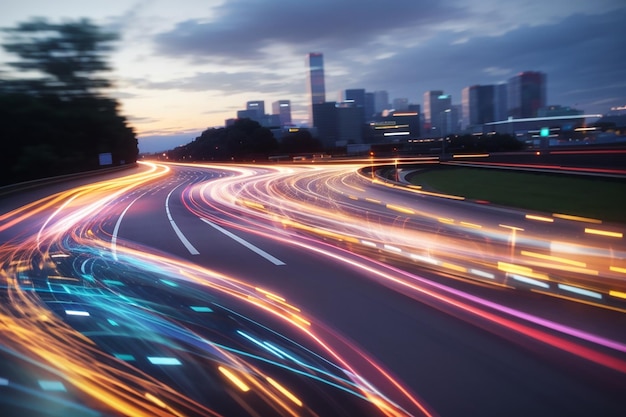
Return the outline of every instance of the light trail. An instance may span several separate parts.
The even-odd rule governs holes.
[[[0,354],[35,369],[34,373],[72,393],[78,404],[94,409],[137,415],[217,415],[221,412],[188,393],[161,382],[149,370],[164,367],[191,387],[181,368],[214,385],[230,384],[232,403],[243,407],[251,398],[274,413],[289,415],[319,415],[302,391],[309,384],[325,387],[346,400],[388,416],[433,414],[429,407],[368,354],[281,294],[250,284],[246,277],[231,276],[128,244],[119,245],[119,219],[140,199],[172,174],[169,168],[155,165],[148,173],[95,184],[60,193],[1,216],[0,231],[27,224],[32,218],[36,233],[1,247],[3,302],[0,306],[0,329],[5,337]],[[170,184],[166,202],[177,187],[182,187],[181,200],[188,211],[219,230],[241,230],[333,260],[414,299],[496,333],[510,332],[626,374],[625,343],[487,300],[410,272],[418,265],[470,283],[526,289],[626,312],[625,249],[620,228],[596,228],[600,222],[558,215],[552,217],[514,213],[485,216],[482,210],[470,210],[461,199],[387,185],[358,173],[360,164],[338,164],[321,166],[195,165],[191,168],[229,174],[187,184],[180,181]],[[382,253],[406,266],[407,271],[372,259]],[[171,297],[173,305],[161,302],[163,293]],[[559,241],[553,240],[553,230],[558,230]],[[305,384],[287,384],[295,378]]]
[[[193,415],[204,416],[227,414],[253,400],[258,410],[283,415],[319,415],[314,402],[306,402],[300,392],[309,386],[326,387],[343,407],[352,407],[354,415],[377,413],[390,416],[431,415],[427,408],[357,347],[341,339],[333,339],[320,323],[280,295],[251,285],[244,279],[202,268],[195,264],[152,253],[148,249],[120,243],[115,217],[124,215],[137,198],[120,211],[118,202],[132,194],[145,195],[156,178],[170,176],[169,169],[156,168],[148,174],[99,183],[63,193],[34,205],[31,214],[19,209],[5,215],[7,228],[27,224],[31,217],[46,216],[43,222],[35,222],[36,233],[11,245],[3,245],[0,252],[0,288],[3,301],[0,305],[0,359],[21,363],[34,375],[51,373],[50,383],[43,384],[50,392],[56,385],[71,394],[70,406],[109,413],[139,416]],[[237,392],[218,391],[217,397],[227,395],[233,399],[224,410],[193,395],[197,382],[219,387],[224,385],[224,378],[237,386],[246,388]],[[151,374],[155,368],[166,368],[177,384],[170,386]],[[261,341],[261,346],[251,344],[249,338],[230,336],[238,328]],[[363,358],[364,365],[354,366],[346,352]],[[383,391],[363,377],[363,373],[372,376],[385,387]],[[236,311],[241,307],[254,313],[254,318]],[[0,375],[11,386],[17,386],[10,376]],[[34,398],[42,400],[49,397],[34,391]],[[259,320],[282,329],[274,330]],[[112,252],[111,241],[115,235],[116,244]],[[163,295],[174,301],[162,303]]]

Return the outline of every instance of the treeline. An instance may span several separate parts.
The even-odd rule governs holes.
[[[116,36],[102,31],[87,20],[57,24],[38,19],[2,31],[8,39],[2,45],[7,52],[17,55],[19,60],[7,64],[24,77],[19,78],[6,76],[0,80],[0,139],[5,145],[0,157],[0,186],[35,179],[102,168],[100,154],[107,155],[103,160],[108,166],[135,163],[138,154],[137,139],[134,131],[120,114],[118,102],[101,92],[112,84],[99,74],[109,69],[105,58]]]
[[[266,160],[270,155],[283,154],[296,154],[306,152],[317,152],[323,150],[320,141],[312,137],[308,131],[302,130],[287,134],[278,142],[270,129],[261,126],[258,122],[245,118],[236,120],[232,125],[221,128],[211,128],[206,130],[192,142],[178,147],[167,152],[168,158],[172,160],[205,161],[259,161]]]

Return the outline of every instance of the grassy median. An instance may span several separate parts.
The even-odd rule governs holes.
[[[549,174],[507,171],[495,169],[490,169],[455,167],[439,167],[412,175],[411,182],[416,185],[421,185],[424,189],[462,196],[472,200],[485,200],[495,204],[548,213],[561,213],[615,222],[626,223],[626,180],[556,174]]]

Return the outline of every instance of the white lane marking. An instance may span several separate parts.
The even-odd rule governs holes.
[[[178,227],[174,221],[171,215],[169,208],[169,198],[176,188],[177,188],[184,183],[182,183],[177,186],[173,188],[167,196],[165,203],[166,212],[169,220],[172,227],[179,239],[187,249],[192,255],[198,255],[199,251],[194,247],[184,235]]]
[[[214,223],[205,218],[201,218],[201,220],[232,239],[246,247],[252,251],[263,257],[276,265],[285,265],[285,263],[273,256],[240,237],[236,235]]]
[[[116,245],[119,228],[121,224],[122,220],[129,208],[141,197],[146,194],[144,193],[138,197],[131,202],[123,211],[120,215],[117,221],[112,235],[111,244],[111,248],[114,260],[118,260],[116,252]]]

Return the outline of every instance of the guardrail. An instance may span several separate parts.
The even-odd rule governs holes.
[[[137,162],[113,167],[62,175],[60,176],[49,177],[33,180],[11,184],[0,187],[0,196],[4,196],[19,191],[26,190],[75,179],[81,178],[119,171],[137,166]]]

